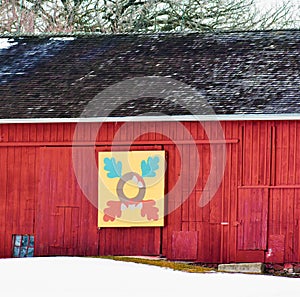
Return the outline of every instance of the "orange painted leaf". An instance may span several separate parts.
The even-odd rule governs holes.
[[[158,220],[158,213],[159,209],[156,207],[155,206],[156,202],[153,200],[145,200],[147,201],[143,201],[142,206],[141,212],[141,216],[144,217],[146,216],[148,220]]]

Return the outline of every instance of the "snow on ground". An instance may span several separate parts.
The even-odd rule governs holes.
[[[36,297],[53,296],[57,297],[62,296],[102,296],[113,297],[118,296],[122,297],[167,296],[173,295],[178,296],[202,296],[206,294],[210,297],[214,296],[247,297],[270,296],[274,297],[293,296],[300,296],[300,279],[268,276],[262,275],[230,274],[218,273],[214,272],[201,274],[187,273],[159,267],[95,258],[63,257],[50,257],[46,258],[0,259],[0,296],[24,296]]]

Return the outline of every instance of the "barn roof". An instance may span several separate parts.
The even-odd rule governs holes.
[[[300,119],[300,30],[290,30],[286,31],[260,31],[246,32],[169,34],[141,35],[137,34],[117,35],[46,36],[0,37],[0,120],[5,121],[31,120],[44,121],[65,121],[83,118],[133,119],[132,117],[144,115],[144,120],[168,117],[187,119],[194,115],[216,113],[220,119],[261,118],[283,117]],[[175,89],[181,95],[177,98],[171,91]],[[136,94],[134,90],[147,90]]]

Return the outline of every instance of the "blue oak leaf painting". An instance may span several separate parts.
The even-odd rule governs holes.
[[[104,165],[104,170],[108,171],[107,176],[107,177],[111,178],[120,177],[122,176],[122,164],[119,160],[119,162],[116,162],[115,158],[105,158],[104,161],[105,167]]]
[[[159,157],[155,156],[156,157],[148,157],[147,162],[144,159],[141,163],[142,177],[154,177],[156,176],[156,172],[155,171],[159,169]]]

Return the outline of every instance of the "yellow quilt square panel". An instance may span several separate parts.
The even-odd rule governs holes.
[[[165,151],[131,151],[129,152],[99,152],[99,161],[98,165],[99,175],[98,202],[98,227],[113,227],[164,226],[164,196],[165,174]]]

